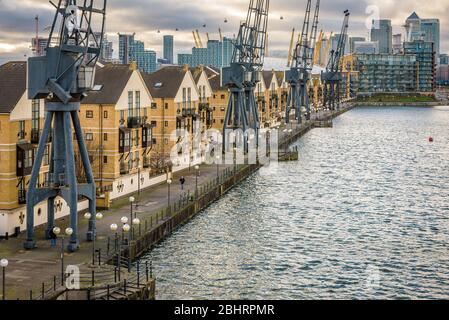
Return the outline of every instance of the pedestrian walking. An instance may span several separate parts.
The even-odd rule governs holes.
[[[179,181],[180,181],[181,186],[181,190],[184,190],[184,185],[186,181],[187,180],[183,177],[185,176],[182,176]]]

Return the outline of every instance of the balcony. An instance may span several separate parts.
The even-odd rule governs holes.
[[[193,115],[195,111],[194,108],[184,108],[186,109],[182,109],[182,116],[185,117],[189,117]]]
[[[199,111],[212,111],[212,110],[209,103],[205,102],[200,102],[199,105]]]
[[[129,168],[128,164],[124,162],[121,162],[120,165],[120,174],[122,175],[129,174],[130,171]]]
[[[33,164],[34,160],[34,147],[32,144],[28,143],[21,143],[17,145],[17,154],[16,173],[18,177],[23,177],[31,174]]]
[[[18,203],[21,204],[26,204],[26,194],[27,194],[26,190],[21,189],[23,190],[18,190]]]
[[[40,133],[41,133],[39,129],[37,129],[33,128],[31,131],[31,143],[34,144],[38,144],[39,142],[40,137]]]
[[[142,122],[142,121],[141,117],[128,117],[127,123],[127,127],[131,129],[134,128],[139,128],[141,126]]]
[[[143,167],[145,168],[149,168],[151,166],[150,157],[148,156],[144,156],[143,159]]]
[[[123,127],[122,126],[119,130],[119,152],[121,153],[125,153],[130,151],[131,147],[131,129]]]

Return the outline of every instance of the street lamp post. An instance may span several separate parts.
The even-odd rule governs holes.
[[[236,160],[237,156],[237,148],[235,147],[233,148],[234,154],[234,160],[233,158],[234,162],[234,176],[236,173],[236,164],[237,158]]]
[[[168,210],[170,210],[170,204],[171,206],[170,199],[170,187],[172,183],[172,180],[170,179],[167,180],[168,194]]]
[[[131,223],[134,218],[133,205],[135,201],[135,199],[132,195],[130,198],[129,196],[130,208],[131,206],[130,211],[130,217],[129,222]],[[134,231],[131,225],[130,239],[132,240],[133,239],[133,235]]]
[[[198,179],[199,167],[197,164],[195,167],[195,172],[196,178],[195,187],[196,185],[195,190],[196,198],[198,198]]]
[[[128,233],[131,229],[131,226],[129,224],[125,223],[122,228],[123,235],[124,233]],[[121,269],[120,263],[121,265],[121,260],[119,260],[119,271],[118,271],[120,275],[121,270],[120,267]],[[128,241],[128,246],[130,245],[130,241]]]
[[[60,255],[61,263],[61,284],[62,286],[64,285],[65,275],[64,277],[65,272],[64,267],[64,250],[65,252],[64,245],[64,233],[61,238],[61,251]],[[73,230],[72,228],[69,228],[65,229],[65,235],[69,236],[69,237],[73,234]],[[54,227],[53,230],[53,232],[57,237],[60,233],[61,235],[61,229],[58,227]]]
[[[122,243],[124,243],[125,242],[124,227],[128,222],[129,221],[127,217],[125,216],[124,215],[121,219],[121,223],[123,224],[122,229]]]
[[[2,300],[6,300],[6,269],[9,263],[10,262],[6,259],[2,259],[1,261],[0,259],[0,265],[2,268],[2,291],[3,297],[2,295]]]
[[[93,231],[92,244],[92,265],[95,266],[95,246],[96,242],[97,232],[96,227]],[[92,215],[90,212],[86,212],[88,213],[85,213],[84,218],[89,221],[90,221],[92,217]],[[95,216],[95,220],[100,220],[103,218],[103,214],[101,213],[97,213]]]

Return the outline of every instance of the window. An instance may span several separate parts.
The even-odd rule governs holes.
[[[44,151],[43,162],[43,166],[45,166],[49,165],[50,160],[49,155],[49,146],[47,145]]]
[[[86,110],[86,118],[93,118],[93,111],[91,110]]]
[[[25,151],[24,164],[24,168],[31,168],[33,165],[33,159],[34,151],[32,150],[27,150]]]
[[[104,113],[104,117],[105,119],[108,118],[108,111],[104,111],[103,115]]]
[[[120,112],[120,120],[123,121],[124,121],[125,113],[122,109]]]
[[[164,124],[165,127],[168,127],[169,126],[169,122],[167,121],[165,121]]]
[[[139,166],[140,159],[139,155],[139,151],[136,151],[134,156],[135,162],[135,167],[138,168]]]
[[[155,102],[151,103],[151,109],[157,109],[157,103],[153,103]]]
[[[223,93],[221,96],[222,101],[223,100],[225,99],[225,95]]]
[[[157,125],[157,121],[151,121],[151,125],[154,127],[158,126]]]
[[[169,142],[169,139],[168,138],[164,138],[164,142],[167,146]]]
[[[165,103],[165,108],[167,111],[168,107],[168,103]]]
[[[32,129],[36,129],[39,130],[40,126],[39,127],[40,109],[40,100],[35,100],[32,100]]]
[[[135,116],[140,117],[141,100],[140,97],[140,91],[135,91],[135,104],[136,112]]]
[[[86,141],[93,141],[93,133],[86,133]]]
[[[140,138],[139,134],[139,130],[136,131],[135,142],[135,146],[138,147],[139,145],[139,140]]]
[[[183,106],[185,109],[186,105],[187,97],[186,91],[186,88],[183,88]]]
[[[103,139],[104,141],[108,141],[108,134],[106,133],[103,134]]]
[[[133,117],[133,91],[129,91],[128,94],[128,117]]]
[[[155,138],[152,139],[152,144],[155,145],[157,144],[157,139]]]
[[[106,164],[108,163],[108,157],[107,156],[103,156],[103,163]]]
[[[191,107],[191,89],[189,86],[188,91],[188,106]]]

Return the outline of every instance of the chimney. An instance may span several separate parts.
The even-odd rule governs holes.
[[[135,61],[131,61],[129,65],[129,69],[134,71],[137,70],[137,62]]]
[[[182,68],[183,71],[186,72],[189,70],[189,65],[188,64],[184,64]]]

